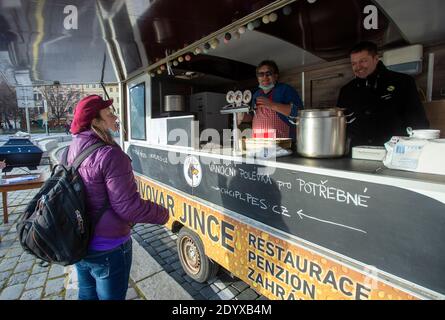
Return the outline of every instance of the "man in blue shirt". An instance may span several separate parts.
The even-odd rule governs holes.
[[[274,61],[266,60],[260,63],[256,70],[256,74],[260,88],[254,93],[252,101],[255,109],[255,113],[253,117],[250,115],[244,115],[243,121],[248,122],[252,121],[253,136],[260,138],[291,138],[295,141],[296,131],[295,123],[288,120],[296,117],[298,108],[302,108],[303,104],[296,90],[290,86],[286,84],[278,82],[279,72],[278,67]]]

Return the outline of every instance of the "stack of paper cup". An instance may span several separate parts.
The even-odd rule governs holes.
[[[407,132],[410,137],[413,138],[426,140],[439,139],[440,137],[440,130],[412,130],[411,128],[407,128]]]

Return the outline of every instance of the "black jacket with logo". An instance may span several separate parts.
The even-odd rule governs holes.
[[[393,136],[407,136],[406,128],[411,127],[414,129],[429,129],[429,124],[424,109],[419,97],[415,81],[411,76],[388,70],[382,62],[379,62],[376,71],[365,79],[356,78],[342,88],[339,95],[337,106],[346,109],[345,114],[352,114],[349,120],[356,118],[355,121],[348,125],[348,135],[351,139],[351,146],[366,145],[383,145]]]

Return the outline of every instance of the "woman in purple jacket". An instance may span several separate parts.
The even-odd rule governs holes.
[[[81,176],[85,186],[87,202],[86,206],[91,214],[98,214],[104,206],[107,200],[109,204],[96,226],[87,256],[75,265],[77,271],[79,286],[79,300],[124,300],[126,296],[132,259],[131,225],[138,223],[165,224],[169,219],[168,210],[152,202],[141,199],[137,189],[129,157],[122,150],[114,141],[109,131],[118,131],[117,119],[111,107],[113,100],[103,100],[99,95],[91,95],[82,99],[76,107],[73,121],[71,125],[71,132],[74,136],[68,152],[68,164],[72,163],[79,154],[88,147],[101,141],[107,144],[95,151],[82,163],[78,171]]]

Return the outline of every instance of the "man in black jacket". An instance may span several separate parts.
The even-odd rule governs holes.
[[[337,106],[347,109],[345,113],[351,115],[350,120],[356,118],[348,127],[348,135],[351,140],[351,146],[366,145],[382,146],[393,136],[407,136],[406,128],[411,127],[415,129],[428,129],[429,125],[424,109],[419,97],[415,81],[411,76],[388,70],[379,59],[377,46],[371,42],[361,42],[351,50],[351,64],[356,77],[340,90]]]

